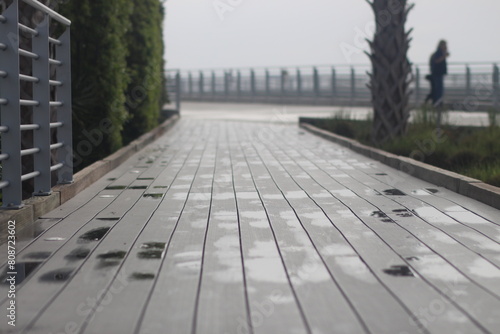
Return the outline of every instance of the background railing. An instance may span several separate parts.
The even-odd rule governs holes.
[[[59,183],[69,183],[73,180],[72,157],[71,80],[70,43],[70,21],[44,5],[35,0],[16,0],[0,14],[0,79],[1,143],[2,147],[0,156],[2,176],[0,187],[2,191],[2,208],[13,209],[22,207],[23,182],[32,180],[33,194],[39,196],[50,195],[53,183],[52,178],[56,176]],[[31,6],[33,15],[28,19],[20,14],[20,9],[24,10],[27,6]],[[22,24],[19,17],[23,17]]]
[[[174,80],[174,76],[179,74],[183,101],[254,102],[348,106],[371,106],[371,94],[366,85],[369,80],[367,73],[371,71],[371,65],[356,65],[354,66],[327,66],[251,68],[234,69],[176,70],[168,70],[170,80]],[[445,102],[453,109],[470,111],[498,109],[499,99],[499,67],[494,63],[450,63],[447,68],[449,73],[445,78]],[[412,96],[411,103],[415,106],[422,105],[430,89],[429,81],[424,79],[429,67],[425,64],[413,64]]]

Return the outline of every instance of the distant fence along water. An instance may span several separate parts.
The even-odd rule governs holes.
[[[371,65],[358,65],[354,66],[323,66],[222,69],[187,70],[167,70],[168,81],[179,81],[183,101],[241,102],[307,104],[346,106],[371,106],[371,93],[367,87],[369,79],[367,72],[371,71]],[[499,103],[499,69],[496,63],[449,63],[448,74],[445,78],[445,101],[452,109],[472,111],[498,109]],[[428,73],[428,66],[424,64],[413,64],[412,96],[411,103],[415,106],[422,105],[430,89],[429,81],[424,78]]]

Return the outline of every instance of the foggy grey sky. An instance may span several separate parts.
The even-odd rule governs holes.
[[[374,15],[366,0],[169,0],[165,4],[167,13],[164,33],[165,37],[167,69],[178,68],[182,69],[314,65],[367,64],[369,60],[362,50],[368,50],[364,38],[372,38]],[[500,2],[496,0],[415,0],[416,6],[410,13],[406,28],[414,28],[409,56],[413,63],[426,63],[430,54],[435,50],[439,39],[447,39],[451,55],[449,62],[500,62]]]

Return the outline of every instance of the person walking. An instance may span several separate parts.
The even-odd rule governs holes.
[[[441,107],[443,103],[444,85],[444,77],[447,73],[447,62],[446,60],[449,55],[447,47],[447,43],[445,40],[441,40],[438,45],[437,50],[431,55],[430,60],[430,66],[431,76],[430,74],[431,91],[429,95],[426,100],[431,99],[434,107]]]

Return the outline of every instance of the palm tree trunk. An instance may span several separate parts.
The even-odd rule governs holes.
[[[370,57],[372,64],[372,70],[369,87],[371,89],[374,112],[374,118],[372,128],[372,142],[379,144],[402,135],[406,132],[409,115],[409,97],[411,93],[409,86],[412,80],[411,65],[407,58],[407,53],[411,39],[409,37],[411,30],[405,32],[405,25],[409,11],[413,8],[413,4],[408,5],[408,0],[373,0],[373,2],[366,0],[371,6],[375,14],[376,30],[373,41],[368,41],[371,49]]]

